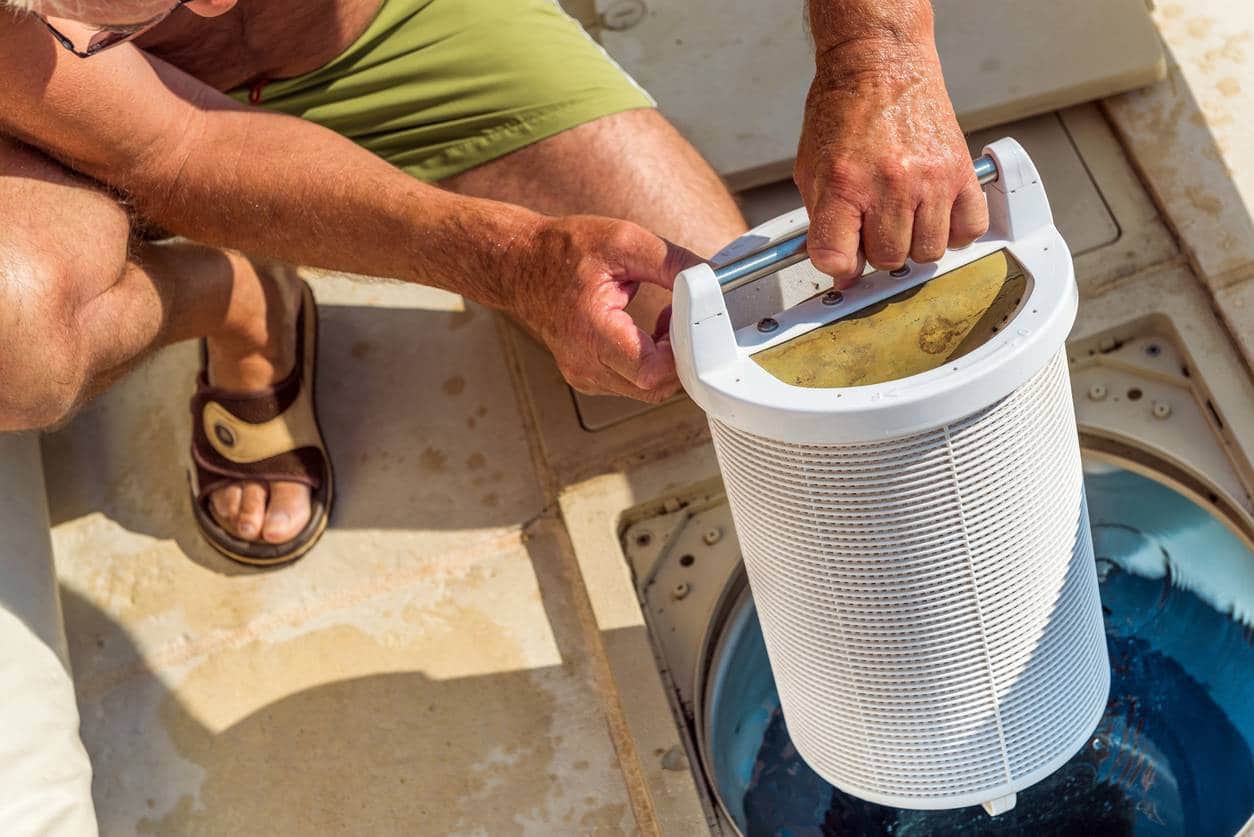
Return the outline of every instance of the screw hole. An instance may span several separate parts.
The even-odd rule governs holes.
[[[1127,394],[1127,398],[1131,401],[1136,401],[1141,398],[1143,394],[1141,389],[1135,387],[1128,390]]]
[[[652,538],[651,534],[644,532],[637,535],[635,542],[638,547],[647,547],[651,542]]]
[[[690,554],[685,554],[679,558],[679,562],[681,566],[685,567],[689,567],[693,565],[695,561],[695,557]]]

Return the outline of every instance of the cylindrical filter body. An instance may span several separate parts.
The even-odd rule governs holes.
[[[915,287],[989,254],[1009,253],[1027,275],[1016,309],[991,329],[985,343],[921,374],[855,387],[796,386],[765,372],[752,356],[838,317],[812,301],[772,319],[772,329],[732,329],[720,321],[709,268],[680,277],[672,332],[682,381],[707,414],[789,732],[800,754],[820,775],[848,793],[885,805],[931,809],[980,804],[1004,810],[1015,793],[1056,770],[1083,745],[1101,717],[1109,687],[1109,672],[1064,343],[1077,304],[1070,258],[1051,221],[1035,169],[1015,142],[1003,141],[990,147],[1002,177],[988,192],[995,227],[969,254],[952,253]],[[850,311],[901,295],[900,281],[876,274],[844,295]]]
[[[748,434],[711,419],[713,436],[790,735],[802,756],[832,783],[861,798],[902,807],[953,807],[984,802],[1037,781],[1072,755],[1097,722],[1107,697],[1108,669],[1065,356],[1061,351],[1035,377],[1001,401],[950,425],[874,444],[798,445]]]

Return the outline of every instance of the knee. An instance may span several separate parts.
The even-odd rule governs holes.
[[[0,431],[43,429],[58,425],[70,416],[87,383],[87,368],[76,323],[79,300],[75,290],[75,270],[70,260],[32,253],[0,253]]]

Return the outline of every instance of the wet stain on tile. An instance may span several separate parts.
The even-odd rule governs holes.
[[[1189,186],[1184,191],[1189,203],[1199,211],[1211,216],[1217,217],[1223,210],[1223,203],[1216,197],[1210,194],[1203,188],[1199,186]]]
[[[1223,79],[1216,83],[1216,89],[1222,94],[1227,97],[1232,97],[1239,96],[1241,92],[1241,87],[1239,81],[1235,78],[1230,76]]]
[[[456,375],[445,380],[441,387],[442,391],[447,395],[454,396],[461,394],[465,390],[466,384],[465,380],[461,375]]]
[[[448,457],[446,453],[440,450],[428,446],[421,454],[419,459],[420,465],[424,470],[432,472],[443,472],[446,468]]]

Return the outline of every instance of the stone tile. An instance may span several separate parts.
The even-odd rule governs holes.
[[[1222,317],[1231,331],[1248,365],[1254,369],[1254,275],[1242,282],[1218,290],[1215,294],[1216,304]]]
[[[584,417],[577,408],[572,389],[565,383],[551,356],[534,340],[512,325],[506,328],[507,339],[520,373],[520,387],[533,417],[541,452],[559,487],[571,485],[599,474],[631,469],[648,460],[660,458],[708,441],[708,425],[703,412],[684,396],[679,396],[654,409],[637,402],[609,397],[586,398],[580,403],[598,405]],[[590,416],[606,421],[595,425],[585,423]]]
[[[188,397],[196,350],[184,345],[161,353],[87,408],[72,424],[44,441],[57,558],[85,741],[96,767],[95,794],[104,834],[622,833],[634,829],[634,816],[588,659],[589,635],[572,614],[572,588],[551,535],[525,528],[545,507],[493,317],[431,289],[318,278],[323,317],[319,402],[339,481],[339,504],[326,538],[310,555],[290,567],[258,573],[223,560],[202,543],[191,519],[184,472]]]
[[[1254,89],[1254,5],[1245,0],[1200,0],[1159,4],[1154,13],[1168,52],[1168,77],[1150,88],[1107,100],[1107,107],[1130,152],[1207,284],[1219,288],[1254,261],[1254,149],[1248,140],[1254,129],[1254,112],[1247,106]]]
[[[607,51],[658,100],[660,108],[709,160],[715,169],[737,189],[769,183],[789,175],[800,131],[805,96],[814,72],[813,45],[802,15],[792,6],[767,7],[753,0],[594,0],[603,22],[597,31]],[[956,112],[965,130],[976,130],[1128,90],[1161,77],[1162,53],[1142,0],[1053,0],[1015,0],[980,7],[977,15],[966,0],[937,0],[935,37]]]
[[[688,770],[668,767],[667,755],[685,752],[668,688],[658,670],[654,648],[620,538],[627,525],[640,516],[658,513],[672,498],[694,492],[694,484],[707,485],[717,480],[717,466],[711,444],[705,442],[612,474],[602,475],[567,488],[561,495],[561,509],[588,594],[597,630],[600,634],[623,723],[629,732],[640,772],[658,825],[664,835],[704,834],[710,813],[705,809],[698,777]]]

